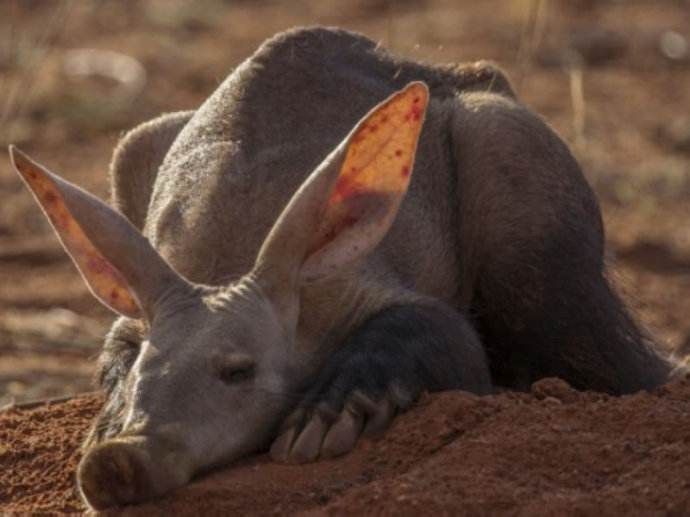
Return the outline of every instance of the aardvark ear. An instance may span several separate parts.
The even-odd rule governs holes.
[[[314,281],[327,276],[367,254],[382,240],[392,223],[410,182],[418,139],[424,120],[429,95],[427,86],[420,82],[413,82],[378,105],[360,120],[351,132],[305,181],[292,198],[270,232],[259,253],[255,267],[256,274],[274,288],[295,289],[302,282]]]
[[[187,285],[186,281],[176,274],[139,231],[120,214],[95,197],[51,172],[11,145],[10,154],[14,167],[31,191],[90,289],[97,299],[113,311],[131,318],[151,317],[155,305],[160,296],[176,284]]]

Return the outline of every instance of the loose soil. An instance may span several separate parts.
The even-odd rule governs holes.
[[[362,32],[398,54],[436,63],[492,59],[508,72],[521,99],[566,139],[602,202],[612,275],[627,301],[662,346],[682,356],[690,352],[690,4],[687,0],[549,0],[300,0],[288,1],[87,0],[46,2],[7,0],[0,2],[0,149],[13,142],[64,176],[100,196],[107,197],[107,168],[110,154],[122,132],[161,113],[196,108],[228,73],[270,35],[295,25],[335,25]],[[227,514],[308,512],[406,514],[432,513],[513,514],[688,514],[688,419],[690,388],[686,382],[650,393],[615,399],[593,394],[575,394],[550,380],[526,395],[505,394],[479,399],[459,392],[429,396],[397,422],[381,441],[365,443],[344,459],[300,467],[277,466],[261,456],[208,476],[155,504],[126,510],[128,514]],[[0,159],[0,407],[11,406],[0,414],[0,512],[65,512],[82,510],[73,488],[78,446],[100,402],[96,395],[21,410],[11,403],[90,391],[95,357],[112,316],[92,298],[6,159]],[[129,87],[102,76],[69,72],[75,49],[114,50],[133,59],[146,74]]]
[[[690,412],[690,380],[683,380],[650,392],[615,398],[596,393],[578,393],[558,379],[547,379],[534,384],[531,393],[507,393],[483,398],[458,391],[425,396],[411,411],[399,417],[390,430],[378,440],[362,442],[352,453],[340,459],[299,466],[273,464],[265,455],[254,457],[201,478],[157,501],[105,513],[141,517],[176,515],[423,515],[647,515],[651,514],[686,515],[690,510],[690,438],[687,431]],[[84,510],[75,492],[74,476],[79,444],[101,403],[99,396],[87,396],[61,403],[46,404],[32,409],[9,409],[0,414],[0,498],[5,512],[68,512]]]

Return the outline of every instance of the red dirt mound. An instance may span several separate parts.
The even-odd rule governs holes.
[[[425,397],[413,410],[397,419],[391,430],[380,440],[361,443],[353,453],[338,460],[302,466],[276,465],[262,455],[207,476],[161,500],[124,510],[124,515],[228,515],[304,513],[342,515],[496,514],[557,515],[688,514],[690,510],[690,379],[651,392],[616,398],[600,394],[575,392],[560,380],[550,379],[535,384],[530,394],[507,393],[482,398],[459,392],[449,392]],[[82,508],[75,493],[73,480],[79,444],[100,404],[99,397],[91,396],[29,409],[10,409],[0,414],[0,509],[9,512],[75,511]]]

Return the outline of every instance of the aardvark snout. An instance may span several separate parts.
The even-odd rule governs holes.
[[[87,504],[93,509],[100,510],[114,506],[137,503],[157,497],[188,482],[191,477],[192,469],[184,451],[174,449],[169,442],[151,437],[137,436],[129,436],[116,438],[98,445],[86,453],[79,466],[77,477],[82,496]]]

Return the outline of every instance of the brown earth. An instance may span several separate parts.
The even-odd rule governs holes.
[[[595,393],[578,393],[556,378],[535,383],[530,394],[507,393],[483,398],[460,392],[449,392],[425,397],[412,411],[398,418],[391,430],[378,440],[363,442],[352,453],[340,459],[299,466],[272,464],[265,455],[251,458],[234,467],[208,475],[158,501],[106,513],[131,516],[328,514],[333,515],[497,515],[687,515],[690,510],[690,438],[687,431],[690,412],[690,379],[646,393],[617,398]],[[16,408],[0,414],[0,498],[7,512],[68,512],[82,509],[73,484],[78,446],[100,404],[99,396],[88,396],[61,403],[49,404],[26,410]]]
[[[14,142],[73,181],[103,197],[107,196],[106,173],[110,152],[122,132],[162,112],[197,107],[226,74],[270,35],[294,25],[337,25],[364,33],[397,53],[435,63],[493,59],[508,72],[522,100],[546,119],[570,145],[601,200],[607,232],[608,253],[614,277],[630,304],[661,345],[682,355],[690,353],[690,55],[690,2],[686,0],[483,0],[295,0],[290,2],[203,0],[62,1],[6,0],[0,3],[0,148]],[[616,399],[581,394],[568,404],[521,395],[501,395],[480,400],[457,394],[432,396],[399,422],[383,441],[362,446],[344,460],[303,467],[277,467],[260,458],[236,469],[214,475],[176,494],[178,502],[206,509],[285,511],[328,507],[335,513],[370,511],[418,513],[418,507],[455,513],[455,503],[470,513],[686,513],[686,454],[682,428],[690,395],[685,384],[660,393]],[[7,161],[0,160],[0,405],[88,391],[98,345],[113,316],[94,302]],[[73,476],[76,446],[96,408],[95,398],[25,410],[11,409],[0,414],[0,492],[0,511],[74,510]],[[75,49],[114,50],[131,58],[138,81],[119,81],[94,73],[74,73]],[[145,512],[164,512],[173,499]]]

